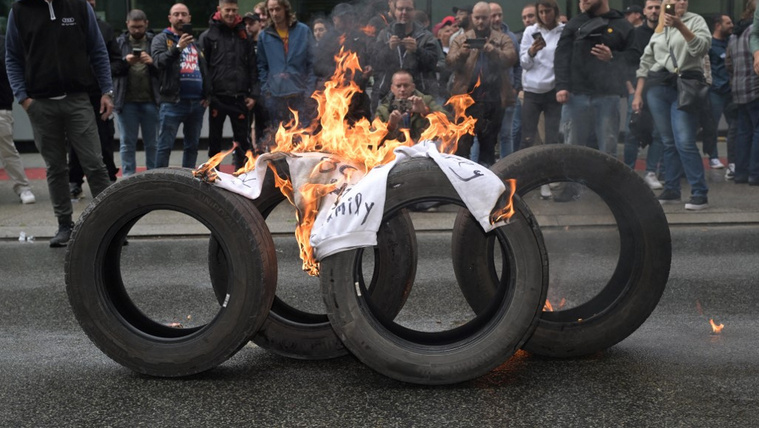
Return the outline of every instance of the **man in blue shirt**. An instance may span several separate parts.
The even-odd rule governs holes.
[[[192,34],[183,27],[191,22],[191,16],[186,5],[178,3],[171,7],[169,16],[170,26],[154,37],[151,46],[154,61],[160,73],[160,86],[159,133],[155,166],[159,168],[168,166],[171,152],[180,124],[183,125],[184,140],[182,166],[186,168],[195,168],[201,128],[205,110],[208,105],[207,97],[210,92],[210,83],[207,76],[205,59]]]
[[[36,147],[45,160],[48,186],[53,208],[59,224],[58,232],[50,241],[51,248],[67,246],[73,226],[69,184],[66,136],[76,151],[94,197],[104,190],[110,182],[102,157],[95,116],[87,91],[94,86],[99,86],[101,95],[99,112],[102,120],[106,120],[113,111],[113,91],[108,53],[100,33],[94,12],[88,3],[77,0],[21,0],[14,3],[8,19],[6,39],[6,61],[8,76],[15,98],[27,112],[33,129]]]

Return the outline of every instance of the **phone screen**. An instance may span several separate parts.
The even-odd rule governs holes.
[[[542,34],[540,32],[536,32],[532,33],[533,40],[537,40],[542,38]]]

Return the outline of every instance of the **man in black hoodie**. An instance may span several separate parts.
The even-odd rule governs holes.
[[[619,98],[627,95],[625,81],[631,67],[639,60],[641,53],[634,45],[634,29],[621,12],[610,8],[608,0],[580,0],[580,7],[583,12],[569,21],[563,31],[556,50],[555,65],[557,101],[567,105],[568,118],[571,122],[570,141],[574,144],[597,146],[589,141],[590,133],[595,128],[598,149],[611,154],[616,154],[616,137],[618,132]],[[558,202],[573,200],[577,195],[577,189],[566,185],[565,191],[553,199]]]
[[[248,37],[244,23],[238,12],[239,8],[236,0],[219,0],[217,11],[210,20],[208,30],[201,34],[199,44],[207,61],[211,82],[211,98],[209,116],[209,157],[221,152],[223,124],[229,116],[233,132],[233,139],[238,145],[234,153],[234,166],[239,170],[246,162],[245,153],[250,147],[249,139],[248,116],[258,96],[258,84],[255,46],[252,39]]]
[[[628,75],[626,71],[637,62],[642,53],[634,45],[633,27],[624,17],[622,13],[609,7],[608,0],[580,0],[582,12],[567,23],[557,46],[555,60],[557,99],[561,104],[568,104],[573,125],[571,140],[585,145],[595,121],[598,149],[613,152],[606,142],[611,130],[604,128],[612,125],[609,120],[611,111],[617,111],[619,98],[627,94],[624,76]]]

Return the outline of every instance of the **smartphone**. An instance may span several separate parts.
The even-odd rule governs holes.
[[[486,40],[485,38],[475,38],[471,39],[466,39],[465,43],[469,45],[469,48],[474,49],[481,49],[485,46]]]
[[[542,39],[542,35],[541,33],[536,31],[537,32],[532,33],[532,36],[535,41]]]
[[[670,3],[671,4],[666,4],[664,8],[665,9],[665,13],[671,15],[675,15],[675,5]]]
[[[191,24],[183,24],[182,29],[182,31],[183,33],[192,34],[193,28]]]
[[[133,55],[137,57],[140,57],[143,50],[139,48],[134,48],[132,52],[132,56]]]
[[[395,23],[393,27],[393,35],[394,35],[402,39],[406,38],[408,34],[406,33],[405,24],[397,23]]]

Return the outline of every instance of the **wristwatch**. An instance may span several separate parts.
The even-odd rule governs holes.
[[[109,91],[105,93],[103,93],[103,96],[107,96],[111,98],[112,100],[114,97],[114,93],[111,89],[111,91]]]

